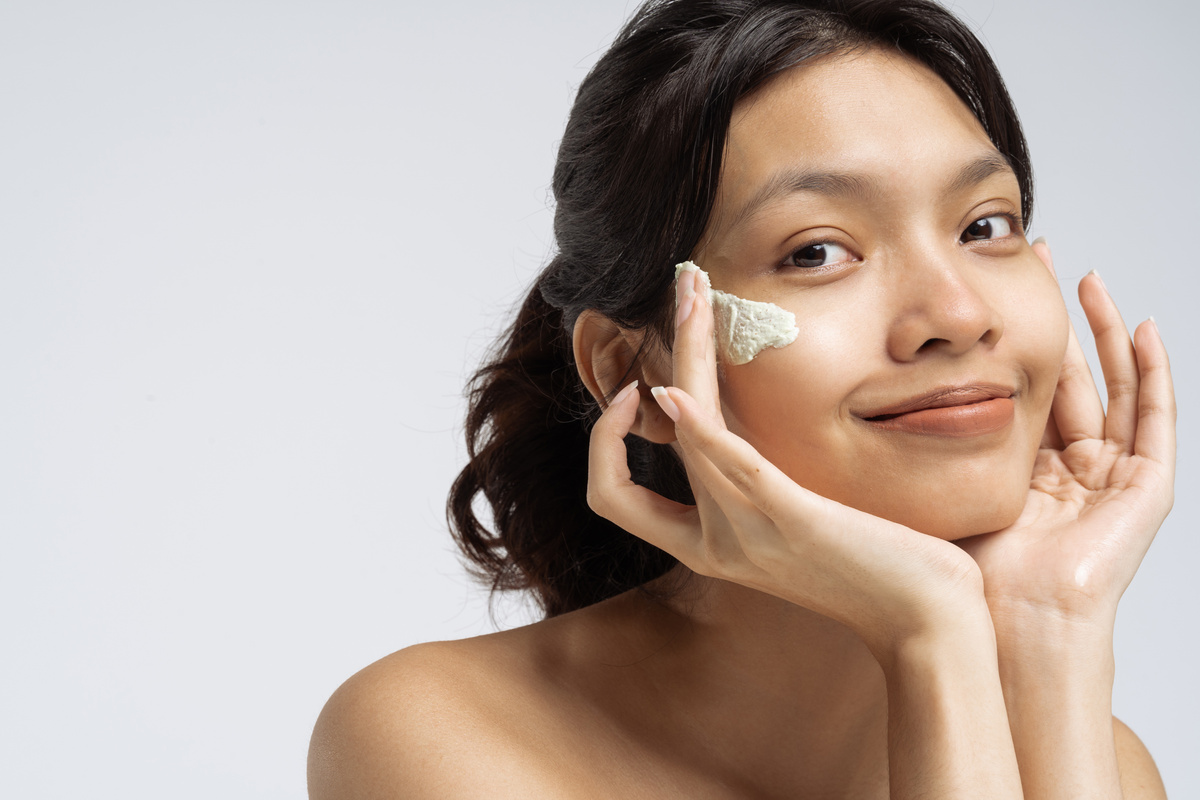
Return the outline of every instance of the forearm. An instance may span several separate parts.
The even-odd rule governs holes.
[[[998,671],[995,639],[990,626],[973,623],[958,630],[907,642],[881,661],[887,681],[889,722],[888,739],[891,797],[896,798],[959,798],[980,796],[983,786],[989,798],[1022,798],[1021,784]]]
[[[1122,796],[1114,735],[1111,703],[1114,672],[1111,625],[1076,623],[1052,616],[1033,619],[1009,612],[998,612],[997,629],[1000,675],[1025,794],[1032,800],[1119,800]]]

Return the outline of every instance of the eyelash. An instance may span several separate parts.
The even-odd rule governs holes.
[[[964,244],[980,241],[999,241],[1013,235],[1024,234],[1024,228],[1023,221],[1019,213],[1011,212],[996,212],[977,217],[970,222],[960,235],[959,241]],[[969,228],[979,222],[994,217],[999,217],[1005,219],[1009,224],[1010,230],[1009,235],[995,239],[978,239],[964,240]]]
[[[998,212],[981,216],[972,220],[960,235],[960,243],[999,241],[1013,235],[1023,234],[1024,228],[1022,217],[1018,213],[1010,212]],[[1010,231],[1008,235],[995,239],[979,239],[963,240],[967,229],[979,222],[994,217],[999,217],[1004,219],[1009,223]],[[796,263],[787,263],[796,259],[802,251],[817,246],[834,246],[850,252],[849,248],[843,246],[834,241],[818,239],[801,245],[790,252],[784,260],[783,266],[794,267],[801,270],[813,272],[835,266],[839,264],[862,260],[854,256],[826,265],[804,267]]]
[[[802,251],[815,247],[838,247],[850,254],[850,249],[834,241],[817,239],[803,244],[791,251],[784,260],[783,266],[788,266],[807,271],[817,271],[827,269],[838,264],[861,260],[854,256],[834,262],[835,263],[815,266],[803,266],[797,263],[787,263],[799,260],[799,256]]]

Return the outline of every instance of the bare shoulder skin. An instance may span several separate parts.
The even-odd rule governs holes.
[[[359,672],[336,691],[324,709],[315,728],[309,755],[309,792],[311,798],[434,798],[478,796],[479,788],[487,785],[489,797],[561,796],[566,777],[546,759],[548,738],[555,732],[540,719],[539,707],[549,702],[548,693],[530,688],[532,676],[512,662],[505,635],[458,642],[423,644],[393,654]]]
[[[697,798],[729,796],[726,779],[696,768],[703,761],[687,752],[697,737],[685,733],[671,739],[653,722],[671,715],[672,709],[654,706],[657,679],[636,664],[663,644],[650,641],[670,635],[671,615],[629,595],[564,617],[513,630],[467,640],[416,645],[384,658],[353,676],[333,694],[316,724],[309,755],[310,798],[476,798],[484,786],[488,797],[502,798],[666,795]]]
[[[309,791],[311,800],[397,798],[472,798],[485,791],[494,798],[558,797],[888,797],[882,724],[886,700],[874,694],[870,671],[855,677],[849,687],[871,700],[862,707],[849,706],[836,685],[829,708],[810,705],[802,715],[814,720],[828,714],[810,733],[855,744],[814,753],[821,744],[797,741],[793,750],[777,728],[779,717],[747,695],[728,705],[712,697],[718,716],[710,720],[687,708],[687,698],[699,687],[694,677],[676,669],[675,655],[690,654],[696,638],[688,621],[634,593],[564,617],[506,632],[459,641],[417,645],[390,655],[353,676],[333,694],[316,724],[309,755]],[[1153,759],[1135,734],[1115,717],[1113,723],[1125,799],[1156,800],[1167,797]],[[765,763],[774,758],[801,767],[794,773],[773,772]]]
[[[468,640],[420,645],[389,656],[352,677],[331,698],[316,724],[309,756],[310,798],[475,798],[485,785],[488,797],[678,797],[697,798],[887,796],[886,707],[880,670],[860,644],[851,640],[806,651],[802,641],[790,652],[762,634],[779,630],[780,614],[809,621],[812,613],[780,603],[775,612],[746,618],[737,598],[748,590],[729,586],[732,595],[711,607],[693,606],[686,613],[636,591],[536,625]],[[817,619],[809,634],[841,633],[837,625]],[[783,697],[770,676],[796,687]]]
[[[1121,721],[1114,717],[1113,722],[1115,740],[1121,779],[1121,788],[1126,800],[1164,800],[1167,796],[1159,771],[1149,751],[1135,733]]]

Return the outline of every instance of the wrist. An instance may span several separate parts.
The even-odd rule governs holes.
[[[1000,681],[1026,794],[1048,798],[1086,797],[1099,799],[1119,796],[1120,777],[1117,767],[1112,718],[1112,694],[1114,667],[1111,625],[1060,614],[1031,613],[1028,607],[1019,613],[994,613]]]
[[[952,613],[945,613],[919,627],[897,633],[878,646],[868,644],[889,680],[896,676],[939,671],[956,671],[967,665],[973,673],[977,667],[995,675],[997,667],[997,638],[987,607],[983,602],[968,601],[955,607]]]
[[[1089,617],[1064,613],[1059,609],[1022,601],[998,601],[989,597],[988,606],[995,634],[1001,671],[1016,676],[1023,675],[1061,681],[1072,678],[1107,679],[1111,686],[1113,667],[1113,618],[1107,614]]]

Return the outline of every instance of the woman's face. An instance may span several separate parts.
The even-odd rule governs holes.
[[[800,333],[795,343],[722,371],[721,396],[728,425],[803,486],[830,498],[947,539],[1004,528],[1022,511],[1067,340],[1068,320],[1056,282],[1026,242],[1018,220],[1022,201],[1017,181],[971,112],[934,73],[899,54],[874,50],[826,59],[790,70],[741,102],[733,115],[714,215],[694,258],[719,288],[749,299],[773,302],[795,313]]]

